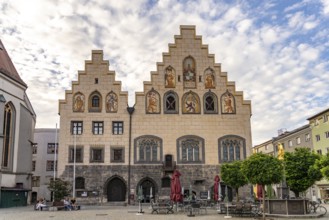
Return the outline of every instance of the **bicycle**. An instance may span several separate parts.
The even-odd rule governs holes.
[[[309,207],[308,205],[309,211],[309,213],[320,213],[321,217],[322,216],[326,215],[327,211],[327,209],[319,203],[314,201],[310,201],[312,202],[309,202]]]

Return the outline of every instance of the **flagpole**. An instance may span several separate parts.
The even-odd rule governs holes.
[[[74,131],[73,129],[74,135],[74,154],[73,169],[73,190],[72,195],[74,199],[75,197],[75,181],[76,177],[75,179],[76,173],[76,136],[77,130],[76,130],[77,128],[75,123],[74,126]]]
[[[55,138],[55,149],[54,162],[54,166],[53,181],[57,180],[56,179],[56,175],[57,161],[57,123],[56,123]],[[53,191],[53,201],[54,203],[55,196]]]

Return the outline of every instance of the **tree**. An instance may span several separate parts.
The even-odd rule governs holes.
[[[239,201],[238,189],[243,186],[247,184],[248,182],[246,178],[241,169],[242,163],[241,161],[233,161],[235,162],[223,164],[221,168],[221,175],[222,179],[226,184],[230,186],[236,190],[236,193],[237,201]]]
[[[252,155],[242,163],[242,171],[250,183],[255,185],[257,184],[262,186],[263,203],[263,207],[265,207],[265,188],[264,190],[265,185],[275,184],[281,182],[283,178],[283,166],[282,162],[278,159],[274,157],[260,153],[257,153]],[[263,219],[265,219],[265,212],[263,212]]]
[[[58,178],[54,179],[56,180],[51,180],[49,185],[48,188],[49,190],[53,192],[54,199],[55,201],[59,201],[70,194],[70,185],[68,181],[65,181]]]
[[[319,169],[322,174],[322,176],[326,178],[329,182],[329,153],[327,153],[327,154],[321,157],[320,159],[316,160],[315,167]]]
[[[309,148],[296,148],[294,152],[286,152],[284,156],[285,172],[286,181],[288,186],[289,186],[290,190],[294,192],[296,197],[299,197],[300,192],[304,192],[310,187],[317,181],[321,180],[322,175],[319,169],[315,166],[315,162],[320,159],[320,156],[311,151]]]

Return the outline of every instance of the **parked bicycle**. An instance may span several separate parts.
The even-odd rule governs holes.
[[[327,211],[327,209],[319,203],[314,201],[310,201],[309,204],[308,209],[309,207],[309,212],[312,213],[318,213],[322,216],[326,215]]]

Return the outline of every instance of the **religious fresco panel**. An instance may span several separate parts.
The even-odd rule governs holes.
[[[204,71],[205,87],[205,89],[211,89],[215,88],[215,74],[214,70],[209,67]]]
[[[112,91],[106,96],[106,112],[108,112],[113,113],[118,111],[118,98],[117,94]]]
[[[84,107],[85,99],[84,95],[80,92],[78,92],[74,95],[73,100],[73,111],[76,112],[84,112]]]
[[[199,96],[195,93],[191,91],[185,93],[182,98],[182,113],[189,114],[198,114],[201,112],[200,109],[200,101]]]
[[[168,66],[165,70],[165,88],[175,88],[176,84],[176,74],[174,69],[170,66]]]
[[[190,56],[189,56],[185,58],[183,62],[183,76],[184,88],[196,88],[196,67],[194,58]]]
[[[146,113],[152,114],[156,114],[160,113],[160,97],[159,93],[152,88],[148,93],[147,92],[145,103],[146,101]]]
[[[235,114],[236,112],[235,97],[227,90],[221,97],[221,108],[222,114]]]

